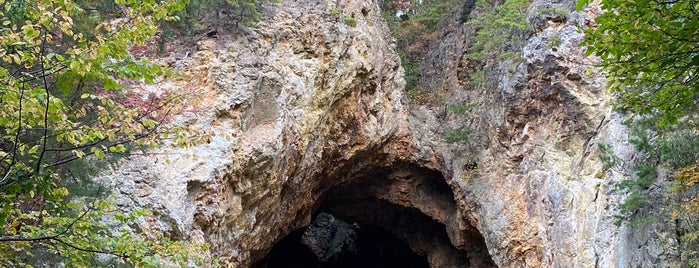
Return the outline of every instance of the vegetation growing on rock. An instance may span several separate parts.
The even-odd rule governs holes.
[[[423,60],[420,53],[426,45],[439,38],[441,28],[447,24],[445,20],[458,10],[459,1],[454,0],[442,1],[385,1],[383,8],[383,17],[387,22],[393,36],[397,39],[397,49],[401,59],[401,63],[405,71],[406,91],[412,102],[420,104],[435,103],[439,98],[437,93],[438,89],[430,88],[433,87],[420,81],[420,64]]]
[[[464,57],[467,60],[476,62],[480,66],[479,70],[473,70],[469,77],[471,86],[477,88],[488,87],[488,81],[492,81],[491,77],[497,63],[504,60],[512,60],[514,65],[520,61],[519,56],[521,50],[528,37],[531,33],[532,27],[526,20],[527,11],[531,2],[528,0],[509,0],[505,1],[501,4],[493,4],[484,0],[477,0],[473,11],[480,12],[480,15],[468,21],[465,24],[474,28],[475,34],[472,39],[469,51]]]
[[[629,220],[633,223],[643,222],[648,219],[648,210],[655,211],[650,215],[659,215],[663,221],[675,221],[676,240],[682,260],[695,268],[699,263],[699,253],[695,250],[699,245],[699,230],[695,219],[699,212],[699,198],[696,178],[699,142],[696,123],[699,82],[697,71],[699,64],[698,34],[699,30],[699,1],[671,1],[607,0],[602,2],[603,13],[594,19],[594,27],[587,28],[584,43],[588,54],[595,54],[601,58],[601,65],[608,74],[608,88],[618,96],[616,108],[633,116],[627,123],[633,136],[630,141],[644,157],[631,164],[633,175],[619,185],[622,189],[630,191],[626,201],[620,205],[619,219],[623,221]],[[675,192],[662,192],[660,197],[652,195],[660,173],[666,173],[674,178]],[[666,205],[674,207],[671,212],[664,212],[659,208]],[[583,0],[578,3],[578,9],[592,1]],[[650,202],[661,198],[662,202]]]

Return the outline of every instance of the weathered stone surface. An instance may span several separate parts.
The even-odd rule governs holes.
[[[408,243],[413,251],[426,256],[432,267],[613,267],[656,264],[663,266],[660,240],[635,237],[630,229],[613,226],[614,208],[623,197],[610,188],[625,176],[624,170],[603,170],[596,144],[608,143],[625,160],[634,157],[620,116],[612,112],[602,76],[577,45],[582,37],[576,26],[587,22],[595,9],[572,13],[567,16],[538,16],[535,10],[556,6],[571,10],[572,1],[535,1],[528,18],[537,30],[522,51],[524,62],[504,61],[498,66],[493,88],[474,90],[463,87],[470,67],[463,59],[470,33],[457,18],[442,34],[442,39],[430,45],[423,79],[443,89],[444,105],[406,105],[402,68],[377,4],[371,1],[335,1],[289,0],[265,6],[265,18],[246,34],[202,40],[183,64],[184,77],[170,86],[195,87],[203,98],[196,115],[177,119],[212,136],[210,143],[184,149],[165,147],[153,154],[132,157],[114,172],[103,177],[118,187],[124,209],[141,205],[155,210],[155,216],[142,224],[147,228],[162,230],[177,238],[209,242],[212,246],[210,254],[231,267],[247,267],[264,257],[276,242],[289,233],[310,223],[312,214],[322,206],[347,216],[381,225]],[[473,131],[464,144],[445,144],[444,132],[461,125]],[[477,103],[469,119],[447,111],[450,104]],[[343,23],[343,17],[354,17],[356,27]],[[637,253],[639,245],[649,246],[648,253]]]
[[[192,53],[184,67],[187,83],[179,83],[183,86],[198,86],[202,99],[197,116],[180,120],[213,136],[210,143],[187,149],[162,148],[159,154],[134,157],[114,174],[108,177],[121,189],[123,206],[144,206],[154,209],[160,220],[157,227],[185,238],[212,243],[211,253],[224,263],[242,268],[263,257],[273,244],[290,231],[309,224],[311,216],[324,191],[349,180],[364,167],[392,161],[375,154],[398,129],[406,114],[401,100],[403,83],[399,59],[391,47],[390,36],[380,17],[380,9],[371,2],[347,1],[286,1],[268,7],[268,16],[246,35],[239,37],[225,36],[201,41],[196,52]],[[356,26],[347,25],[341,20],[345,16],[355,18]],[[341,15],[333,15],[331,10],[339,10]]]
[[[422,79],[442,79],[438,84],[445,88],[447,104],[477,103],[467,119],[448,113],[443,121],[441,108],[411,109],[411,133],[417,140],[429,133],[435,135],[462,125],[473,131],[465,143],[459,146],[431,145],[424,141],[412,143],[426,145],[443,158],[444,167],[439,168],[455,190],[459,210],[483,235],[493,260],[501,267],[606,267],[639,266],[646,267],[667,266],[672,254],[663,251],[662,236],[626,227],[619,228],[613,224],[617,206],[625,196],[613,190],[615,183],[627,178],[628,167],[605,171],[598,157],[598,144],[610,144],[616,155],[626,160],[635,158],[634,151],[628,144],[628,131],[622,124],[623,118],[611,110],[611,96],[604,88],[604,75],[594,67],[595,59],[584,56],[584,48],[578,47],[582,34],[577,26],[587,24],[599,10],[596,6],[561,16],[538,11],[555,9],[572,10],[573,1],[534,1],[527,17],[536,30],[522,51],[523,62],[503,61],[489,77],[495,86],[477,91],[463,86],[471,66],[460,57],[468,44],[469,30],[457,28],[427,54],[427,66],[436,66],[433,76]],[[476,162],[479,169],[476,175],[467,170],[470,162]],[[645,254],[638,248],[647,248]]]

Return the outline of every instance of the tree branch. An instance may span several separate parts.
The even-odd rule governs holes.
[[[44,127],[42,148],[38,159],[36,163],[36,168],[34,169],[38,172],[41,172],[41,164],[46,151],[47,142],[48,138],[48,118],[50,101],[50,97],[49,88],[45,73],[45,66],[44,64],[46,40],[46,32],[44,29],[43,33],[43,37],[42,48],[40,54],[40,63],[42,78],[46,96],[46,103],[44,106]]]
[[[72,227],[75,223],[81,220],[92,210],[92,207],[88,207],[80,216],[75,219],[59,233],[49,236],[43,236],[30,238],[22,237],[0,237],[0,242],[17,242],[24,241],[29,242],[47,240],[55,239],[56,238],[67,233]]]

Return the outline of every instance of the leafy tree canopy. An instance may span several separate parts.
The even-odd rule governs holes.
[[[598,55],[602,60],[602,65],[608,73],[609,90],[619,93],[618,108],[642,115],[660,113],[658,124],[662,126],[676,123],[689,107],[694,106],[699,85],[697,75],[699,64],[699,0],[665,1],[637,0],[602,0],[602,13],[594,19],[598,27],[587,28],[584,43],[588,48],[587,53]],[[578,9],[592,0],[583,0],[578,3]]]
[[[23,266],[44,262],[63,262],[78,267],[103,265],[107,262],[130,263],[140,266],[161,265],[162,258],[174,264],[186,265],[192,256],[183,244],[158,235],[143,236],[123,227],[148,213],[142,210],[126,213],[120,212],[109,198],[87,198],[72,196],[66,187],[72,174],[69,164],[89,156],[105,158],[106,154],[128,152],[128,146],[155,146],[164,138],[174,138],[176,142],[186,143],[186,129],[162,128],[171,114],[177,113],[177,104],[183,97],[177,94],[149,94],[135,92],[122,85],[140,81],[151,83],[171,73],[165,67],[133,56],[128,50],[144,43],[155,34],[160,22],[177,19],[171,15],[183,9],[189,0],[124,0],[102,1],[80,0],[0,0],[0,264],[11,266]]]

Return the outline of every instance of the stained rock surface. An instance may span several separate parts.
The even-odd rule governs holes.
[[[609,143],[621,157],[633,157],[620,117],[610,110],[610,95],[604,89],[604,78],[591,68],[594,59],[584,57],[577,26],[589,22],[593,9],[575,12],[564,18],[540,16],[535,10],[556,6],[572,11],[572,1],[535,1],[528,17],[535,30],[522,51],[523,62],[502,61],[492,88],[473,91],[464,86],[469,68],[462,60],[472,34],[457,18],[430,47],[425,77],[444,90],[443,105],[410,105],[405,97],[403,73],[393,40],[381,18],[379,4],[373,1],[337,1],[287,0],[264,7],[265,18],[243,34],[224,35],[200,41],[183,64],[183,78],[163,86],[195,88],[202,99],[195,116],[183,115],[176,121],[211,135],[211,142],[186,149],[165,146],[151,154],[131,157],[102,179],[113,184],[125,209],[143,205],[156,213],[140,225],[162,231],[175,238],[211,243],[209,255],[232,267],[248,267],[264,258],[278,241],[294,231],[309,225],[314,214],[322,210],[352,222],[375,224],[403,240],[433,267],[604,267],[662,265],[663,253],[635,253],[639,242],[658,250],[657,240],[629,238],[630,230],[613,225],[614,208],[623,196],[611,190],[612,183],[623,178],[622,171],[605,171],[597,156],[597,143]],[[461,126],[472,130],[467,142],[446,144],[445,131]],[[467,103],[476,104],[468,119],[449,111],[446,106]],[[471,8],[473,1],[464,1],[463,8]],[[343,18],[353,18],[356,24],[345,23]]]

